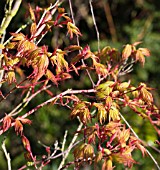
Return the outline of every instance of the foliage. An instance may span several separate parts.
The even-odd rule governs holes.
[[[100,49],[98,44],[98,51],[93,51],[89,45],[80,46],[79,40],[83,35],[80,30],[75,24],[72,9],[71,0],[69,2],[71,13],[71,18],[66,12],[64,8],[60,7],[61,2],[57,1],[54,5],[44,8],[38,6],[34,8],[29,4],[28,7],[30,20],[29,27],[29,31],[25,33],[20,32],[11,32],[11,38],[5,42],[1,44],[1,85],[8,87],[8,92],[4,94],[1,90],[1,102],[8,100],[12,93],[19,92],[22,97],[22,101],[9,111],[4,112],[0,120],[1,124],[0,135],[8,137],[7,133],[16,134],[15,137],[20,139],[25,151],[24,155],[25,163],[20,165],[22,170],[29,166],[35,169],[41,169],[46,167],[53,162],[57,158],[62,157],[62,161],[57,169],[63,169],[72,166],[78,169],[86,165],[92,166],[93,165],[95,169],[100,166],[102,170],[110,170],[119,164],[129,168],[138,163],[133,156],[134,150],[140,150],[143,157],[148,155],[157,163],[146,147],[146,143],[140,139],[123,115],[133,115],[137,118],[132,122],[135,122],[143,117],[142,122],[149,122],[158,135],[160,135],[159,127],[160,123],[159,109],[154,103],[154,99],[152,93],[153,88],[149,87],[146,83],[142,82],[135,86],[132,80],[124,81],[122,77],[128,74],[132,71],[133,64],[140,63],[144,67],[146,57],[150,57],[150,51],[146,48],[140,47],[141,42],[139,41],[123,46],[123,49],[119,50],[110,46],[106,46]],[[33,152],[35,143],[32,145],[31,139],[29,140],[29,132],[25,129],[29,124],[31,129],[35,119],[39,117],[40,121],[49,122],[49,117],[45,120],[36,115],[38,111],[43,109],[48,104],[48,112],[53,112],[49,108],[54,108],[55,113],[59,108],[61,114],[70,111],[71,125],[78,122],[72,120],[78,118],[80,125],[72,134],[73,138],[66,148],[66,133],[63,139],[61,147],[58,142],[54,142],[54,147],[41,143],[44,150],[39,156],[37,151]],[[40,45],[44,36],[52,30],[54,31],[57,29],[65,31],[69,44],[63,47],[58,45],[51,51],[46,44]],[[72,83],[77,79],[81,79],[81,77],[89,81],[88,87],[81,88]],[[3,150],[7,159],[8,169],[11,165],[10,158],[5,147],[5,140],[3,140]],[[73,149],[73,157],[71,162],[67,162],[67,157]],[[43,101],[36,100],[38,95],[41,97],[45,94]],[[26,106],[31,102],[32,108],[26,111]],[[42,123],[39,123],[37,129],[41,128]],[[1,33],[2,41],[5,34]],[[74,38],[78,38],[76,44]],[[56,119],[63,119],[60,116]],[[155,143],[159,144],[158,139]],[[45,114],[50,114],[45,111]]]

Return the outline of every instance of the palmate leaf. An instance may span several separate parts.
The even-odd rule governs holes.
[[[8,130],[11,126],[12,121],[12,117],[8,115],[6,115],[3,119],[3,123],[2,128],[4,132]]]
[[[93,106],[97,107],[98,109],[97,117],[100,123],[102,124],[106,121],[107,117],[107,112],[104,105],[101,103],[93,103]]]
[[[124,129],[121,131],[119,131],[118,136],[118,140],[122,148],[126,146],[126,142],[127,142],[130,136],[130,129]]]
[[[94,149],[92,145],[90,144],[89,144],[84,143],[76,147],[74,151],[73,152],[75,159],[87,159],[87,161],[89,157],[90,158],[92,162],[92,159],[94,155]]]
[[[131,55],[132,51],[132,46],[129,44],[127,44],[122,52],[122,59],[125,60]]]
[[[99,99],[104,99],[108,96],[110,96],[108,95],[112,92],[115,82],[111,81],[106,81],[108,82],[103,83],[96,87],[97,92],[96,95],[98,98]]]
[[[77,45],[71,45],[67,47],[63,50],[69,52],[78,50],[82,50],[82,47]]]
[[[12,84],[12,83],[16,82],[15,72],[12,70],[11,70],[7,72],[7,80],[8,84]]]
[[[112,163],[113,165],[112,161],[112,157],[109,158],[111,159],[106,159],[103,164],[102,166],[102,170],[113,170],[113,166]]]
[[[114,121],[119,121],[120,119],[119,110],[116,108],[112,106],[110,110],[109,111],[109,121],[113,120]]]
[[[119,152],[115,153],[112,154],[113,159],[119,163],[121,163],[130,168],[132,168],[133,164],[138,163],[133,159],[131,154],[134,148],[135,147],[131,147],[127,146],[127,147],[123,149],[123,152]]]
[[[98,75],[107,76],[108,75],[108,71],[106,66],[102,64],[97,62],[94,60],[93,59],[93,64]]]
[[[67,24],[68,34],[70,34],[70,39],[74,38],[73,37],[73,34],[77,34],[75,35],[80,36],[78,35],[82,36],[81,32],[80,31],[73,23],[69,22]]]
[[[76,104],[72,111],[70,115],[71,118],[75,118],[75,117],[79,116],[80,120],[84,123],[88,123],[86,122],[90,121],[91,117],[90,112],[88,108],[87,104],[90,104],[86,102],[78,102],[80,103]]]
[[[58,49],[53,53],[53,57],[52,55],[50,59],[51,61],[53,66],[56,65],[56,74],[58,74],[65,70],[69,71],[68,70],[68,62],[64,59],[64,55],[68,54],[66,52],[61,50],[62,49]]]
[[[23,131],[23,126],[20,120],[16,119],[15,122],[15,132],[16,132],[18,136],[19,133],[22,137]]]
[[[43,75],[45,75],[46,72],[49,64],[49,60],[47,55],[45,54],[39,56],[35,59],[37,60],[36,63],[37,61],[36,65],[35,62],[33,66],[32,64],[34,71],[33,70],[34,73],[34,78],[33,82],[37,82]]]
[[[45,74],[46,77],[50,80],[56,85],[58,85],[57,79],[52,72],[48,69],[47,70]]]
[[[139,85],[143,87],[140,89],[140,97],[142,97],[142,101],[143,99],[146,103],[150,104],[153,103],[153,98],[152,94],[147,90],[150,89],[146,86],[147,85],[143,83],[139,83],[141,84]]]

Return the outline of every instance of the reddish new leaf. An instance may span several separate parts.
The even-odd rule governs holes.
[[[122,59],[125,60],[131,55],[132,51],[132,46],[129,44],[127,44],[124,49],[122,53]]]
[[[14,127],[15,125],[15,130],[18,136],[19,133],[22,137],[23,131],[23,126],[21,122],[19,122],[21,121],[17,119],[16,118],[15,123]]]
[[[6,131],[11,127],[12,117],[8,115],[6,115],[3,120],[3,123],[2,128],[4,132]]]

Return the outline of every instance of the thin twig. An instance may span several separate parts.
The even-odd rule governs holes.
[[[38,105],[34,108],[32,109],[28,112],[23,115],[22,118],[25,118],[37,111],[39,109],[46,105],[48,105],[48,104],[53,102],[59,99],[68,94],[76,94],[91,93],[95,93],[96,91],[95,89],[83,90],[75,90],[69,89],[65,91],[50,99]],[[0,135],[4,133],[5,132],[4,130],[0,130]],[[15,125],[14,121],[11,125],[12,126],[14,126]]]
[[[31,91],[31,87],[27,93],[22,102],[19,104],[9,113],[9,115],[13,116],[13,114],[15,114],[15,113],[17,114],[22,111],[25,106],[22,107],[20,110],[18,110],[24,103],[26,103],[26,101],[30,94]],[[26,104],[25,104],[26,105]],[[17,110],[18,110],[18,111]],[[17,112],[16,111],[17,111]]]
[[[69,5],[71,14],[72,20],[74,24],[75,25],[76,25],[75,21],[72,7],[72,3],[71,0],[69,0]],[[92,84],[92,87],[95,87],[95,84],[87,68],[86,70],[87,74]],[[77,41],[77,45],[80,46],[79,37],[80,36],[76,35]],[[81,61],[84,66],[86,66],[86,65],[83,59]],[[78,52],[81,53],[81,51]]]
[[[0,70],[1,68],[0,73],[0,82],[2,81],[4,74],[4,69],[1,69],[3,64],[3,58],[2,49],[0,49]],[[3,44],[5,38],[6,32],[7,31],[4,31],[3,36],[2,36],[0,44]],[[2,86],[2,83],[0,83],[0,87]]]
[[[68,149],[64,151],[64,152],[57,155],[48,157],[47,160],[52,160],[62,156],[63,155],[68,152]],[[73,148],[78,144],[84,140],[84,138],[81,139],[73,144],[71,150]]]
[[[27,27],[30,23],[31,22],[27,22],[27,23],[21,26],[15,33],[19,33],[19,32]],[[8,44],[13,37],[12,35],[8,40],[5,41],[3,45],[4,45]]]
[[[94,13],[92,4],[92,0],[89,0],[90,8],[91,12],[94,25],[96,31],[97,39],[98,48],[98,52],[100,52],[100,40],[98,28],[96,22]]]
[[[130,129],[136,138],[143,142],[136,133],[127,121],[121,113],[119,112],[120,115],[123,120]],[[146,151],[155,164],[158,170],[160,170],[160,165],[159,167],[158,163],[149,151],[149,150],[145,148],[146,150]]]
[[[47,24],[42,24],[42,22],[48,11],[50,11],[50,14],[52,15],[48,15],[46,19],[45,18],[45,22],[51,20],[53,15],[56,11],[58,6],[62,4],[61,3],[64,1],[62,0],[57,0],[54,5],[52,5],[46,10],[44,12],[42,15],[42,16],[38,24],[38,26],[39,26],[37,31],[34,36],[35,37],[39,36],[44,29],[45,29],[46,25]],[[41,41],[39,41],[35,44],[37,44]],[[44,35],[41,36],[44,37]],[[41,37],[40,39],[42,39]]]
[[[67,150],[64,155],[62,160],[58,168],[58,170],[60,170],[63,166],[65,164],[65,160],[66,160],[71,150],[72,149],[75,142],[78,136],[78,133],[75,133],[75,134]],[[81,121],[77,129],[77,131],[80,131],[83,125],[83,124]]]
[[[43,91],[46,90],[52,86],[50,85],[46,86],[45,86],[33,94],[29,97],[24,98],[22,104],[24,104],[22,108],[16,112],[14,112],[13,111],[12,116],[14,116],[21,112],[28,104],[33,98]]]
[[[48,104],[53,102],[58,99],[59,99],[68,94],[76,94],[89,93],[93,93],[97,91],[95,89],[83,90],[75,90],[69,89],[65,91],[50,99],[40,104],[33,109],[28,112],[24,115],[23,114],[22,118],[25,118],[32,114],[40,108]]]
[[[5,139],[2,144],[2,148],[4,152],[5,156],[7,160],[8,170],[11,170],[11,160],[10,155],[7,151],[5,144]]]
[[[63,153],[65,147],[67,135],[68,133],[68,131],[66,129],[63,141],[61,150],[62,150]]]
[[[28,92],[22,102],[15,107],[14,110],[13,110],[7,115],[14,116],[15,116],[21,112],[28,104],[33,98],[43,91],[51,87],[51,85],[47,85],[49,86],[46,86],[36,92],[29,97],[30,93],[30,89]],[[3,120],[3,119],[4,118],[0,119],[0,122],[4,121]]]

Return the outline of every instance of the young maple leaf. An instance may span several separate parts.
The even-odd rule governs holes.
[[[143,158],[146,154],[147,156],[147,151],[145,147],[142,145],[142,141],[133,136],[130,136],[130,142],[129,140],[130,145],[134,145],[142,152]]]
[[[65,70],[68,71],[68,62],[65,60],[64,55],[68,54],[65,52],[67,51],[63,51],[60,49],[56,49],[50,59],[53,66],[56,65],[56,74],[58,74]]]
[[[21,138],[21,139],[24,147],[29,154],[28,156],[35,162],[35,158],[33,156],[31,149],[30,143],[28,139],[27,140],[27,136],[26,138],[23,134]]]
[[[23,131],[23,126],[21,122],[19,121],[21,120],[16,119],[15,122],[15,126],[14,124],[15,128],[15,132],[16,132],[18,136],[19,133],[22,137]]]
[[[31,125],[32,121],[26,118],[24,118],[18,117],[17,120],[20,120],[23,124],[27,124]]]
[[[58,80],[57,79],[52,72],[48,69],[47,70],[45,76],[50,80],[56,85],[58,86],[58,81],[57,83]]]
[[[33,74],[34,79],[33,82],[37,82],[43,75],[45,75],[46,72],[49,64],[49,60],[47,55],[47,51],[45,50],[48,50],[44,47],[40,48],[39,48],[32,51],[29,56],[29,61],[30,59],[33,69],[34,69]]]
[[[15,125],[14,126],[15,126],[15,131],[16,131],[17,135],[20,134],[22,136],[23,135],[23,124],[29,124],[30,125],[32,123],[31,120],[28,119],[22,118],[21,117],[16,118],[16,120],[15,120]],[[22,123],[24,123],[22,124]]]
[[[86,123],[91,119],[91,117],[90,112],[86,103],[84,102],[80,102],[77,104],[76,105],[73,109],[70,116],[71,118],[75,118],[75,117],[79,116],[79,117],[81,121],[81,122]]]
[[[100,161],[101,161],[103,157],[103,153],[100,151],[99,150],[95,158],[95,164],[96,164]]]
[[[87,136],[88,141],[89,145],[91,143],[95,143],[95,141],[97,133],[96,126],[90,126],[86,128],[85,127],[84,132],[85,136]]]
[[[96,62],[96,60],[92,58],[93,60],[93,64],[95,68],[98,75],[100,75],[104,76],[108,75],[108,71],[106,66],[100,63]]]
[[[153,98],[152,94],[148,91],[149,88],[145,85],[147,84],[142,83],[139,85],[143,87],[140,89],[140,95],[145,102],[149,104],[153,103]]]
[[[74,38],[73,37],[73,34],[76,34],[78,37],[78,35],[82,36],[81,32],[80,31],[73,23],[69,22],[67,24],[68,34],[70,34],[70,39]]]
[[[103,83],[96,87],[97,92],[96,95],[99,99],[104,99],[109,96],[113,89],[115,82],[111,81],[106,81],[108,82]]]
[[[115,107],[111,106],[110,110],[109,111],[109,121],[110,123],[111,119],[114,121],[119,121],[120,119],[119,110]]]
[[[125,164],[123,165],[126,166],[130,168],[132,168],[133,164],[136,163],[137,163],[132,157],[131,152],[132,154],[133,149],[135,149],[135,147],[133,146],[125,146],[127,147],[123,148],[122,152],[113,153],[112,155],[113,159],[117,161],[119,163]]]
[[[36,20],[36,18],[33,10],[30,4],[29,5],[29,10],[30,16],[32,21],[35,22]]]
[[[128,44],[127,44],[122,52],[122,59],[124,60],[129,59],[127,58],[131,55],[132,51],[132,45]]]
[[[3,123],[2,128],[4,132],[6,131],[11,127],[12,117],[8,115],[6,115],[3,119]]]
[[[25,149],[29,152],[31,152],[31,149],[29,140],[23,135],[21,139],[22,139],[22,143],[23,143]]]
[[[101,103],[93,103],[93,106],[97,107],[98,109],[97,117],[100,123],[102,124],[106,121],[107,117],[107,112],[103,104]]]
[[[125,147],[128,140],[130,136],[130,129],[123,129],[121,132],[120,130],[118,136],[117,134],[118,140],[120,143],[122,148]]]
[[[73,152],[74,156],[76,160],[79,159],[87,159],[88,161],[88,158],[92,158],[90,159],[92,160],[94,156],[94,150],[93,146],[89,144],[84,143],[76,147],[74,151]]]
[[[107,160],[105,160],[102,166],[102,170],[113,170],[112,159],[112,157],[111,157]]]
[[[11,71],[8,71],[7,74],[7,80],[8,84],[12,84],[12,83],[16,82],[15,73],[12,69]]]

